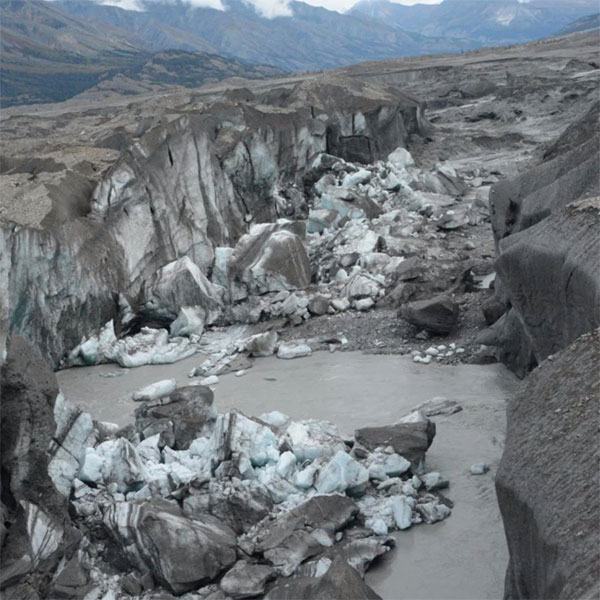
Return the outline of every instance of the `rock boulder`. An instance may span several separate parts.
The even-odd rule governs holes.
[[[108,507],[103,517],[104,524],[117,544],[123,559],[142,571],[150,570],[155,579],[174,593],[179,594],[195,589],[205,582],[210,581],[236,562],[236,538],[234,532],[214,518],[206,515],[192,519],[185,517],[178,506],[162,501],[140,503],[118,502]]]
[[[356,442],[365,448],[371,451],[378,447],[392,446],[395,452],[411,462],[413,468],[417,468],[424,460],[426,452],[432,444],[436,431],[435,423],[427,418],[413,423],[398,423],[394,425],[375,427],[367,427],[356,430],[355,435]]]
[[[412,302],[403,306],[400,311],[401,317],[417,327],[425,330],[431,333],[441,335],[450,333],[457,324],[459,312],[459,308],[457,304],[453,299],[446,295],[440,295],[433,298],[425,300]]]
[[[380,596],[373,591],[363,580],[357,570],[352,567],[343,558],[338,557],[333,562],[325,574],[319,577],[300,577],[282,581],[272,588],[265,597],[265,600],[296,600],[300,598],[309,598],[313,600],[337,600],[344,598],[359,600],[380,600]]]
[[[214,286],[204,275],[200,269],[189,257],[185,256],[162,267],[156,274],[145,293],[147,298],[141,310],[141,314],[146,318],[155,322],[168,324],[175,320],[179,314],[182,307],[197,307],[204,312],[205,322],[209,324],[214,322],[219,315],[222,302],[218,287]]]
[[[157,399],[145,402],[135,410],[135,426],[138,432],[143,435],[153,435],[159,431],[154,429],[152,425],[167,422],[172,423],[169,429],[173,432],[175,449],[186,449],[194,439],[211,431],[218,415],[213,407],[214,394],[210,388],[202,386],[189,386],[177,389],[173,392]]]
[[[294,231],[298,227],[290,221],[283,224],[264,224],[253,226],[248,234],[242,237],[234,249],[230,264],[230,271],[233,281],[246,285],[249,293],[262,293],[305,288],[311,283],[311,266],[302,240]]]

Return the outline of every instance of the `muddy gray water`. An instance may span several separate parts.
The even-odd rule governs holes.
[[[459,401],[465,410],[454,415],[436,417],[437,435],[428,454],[428,470],[440,470],[452,482],[447,495],[456,503],[451,517],[436,525],[424,525],[396,534],[397,547],[369,571],[366,581],[385,599],[487,599],[502,597],[507,551],[492,479],[502,451],[505,427],[505,401],[515,389],[516,381],[502,366],[443,366],[414,364],[408,357],[319,352],[308,358],[286,361],[273,358],[259,359],[245,377],[223,376],[215,387],[216,407],[222,412],[234,407],[252,416],[271,410],[280,410],[294,418],[318,418],[332,420],[343,433],[350,433],[359,426],[391,424],[421,402],[440,395]],[[187,372],[202,362],[201,358],[194,357],[173,365],[145,367],[129,370],[119,377],[104,377],[107,373],[122,371],[113,365],[66,370],[57,374],[63,394],[99,419],[123,424],[129,422],[135,405],[130,399],[131,393],[142,386],[166,377],[176,378],[180,384],[188,383]],[[468,471],[470,464],[487,461],[493,469],[485,476],[470,476]]]

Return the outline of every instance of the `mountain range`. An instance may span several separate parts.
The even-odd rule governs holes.
[[[531,0],[526,3],[515,0],[444,0],[441,4],[405,6],[385,0],[360,0],[346,15],[293,0],[287,5],[290,15],[267,18],[245,0],[222,0],[224,10],[192,6],[184,0],[135,0],[135,6],[143,10],[128,10],[94,0],[3,0],[0,4],[0,74],[2,81],[0,100],[3,105],[64,100],[95,85],[129,94],[172,85],[191,87],[233,76],[253,78],[280,74],[285,71],[313,71],[367,61],[439,53],[456,53],[485,46],[518,43],[541,38],[557,32],[576,20],[597,12],[597,0]]]
[[[556,35],[565,35],[573,33],[588,31],[596,29],[600,30],[600,13],[585,16],[570,24],[560,30]]]
[[[169,2],[138,0],[144,11],[125,11],[114,6],[100,5],[89,0],[56,0],[55,5],[71,16],[99,21],[126,30],[144,41],[148,50],[176,48],[192,51],[208,51],[257,63],[268,63],[289,71],[319,70],[364,61],[432,53],[461,51],[461,40],[434,38],[388,26],[361,14],[344,14],[296,1],[289,2],[290,17],[266,18],[245,0],[223,0],[224,10],[192,6],[183,2]]]
[[[444,0],[441,4],[431,5],[419,4],[408,6],[391,2],[387,0],[360,0],[349,12],[353,15],[362,15],[394,28],[417,33],[421,35],[449,38],[458,38],[464,41],[465,49],[472,49],[484,46],[504,45],[527,42],[553,35],[575,20],[598,12],[598,0],[530,0],[526,3],[515,0]]]
[[[1,5],[2,15],[0,22],[0,104],[4,106],[33,103],[62,101],[95,86],[102,90],[126,94],[155,90],[173,86],[195,87],[229,77],[260,78],[284,74],[283,70],[272,66],[251,64],[239,59],[222,57],[213,53],[198,51],[191,52],[178,49],[156,51],[155,46],[126,30],[92,19],[80,19],[67,14],[54,4],[40,0],[3,0]]]

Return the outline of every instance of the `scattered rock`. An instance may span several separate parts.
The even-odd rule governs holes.
[[[336,558],[325,574],[319,577],[301,577],[282,581],[272,588],[265,597],[265,600],[296,600],[300,598],[310,598],[316,600],[336,600],[340,598],[352,598],[358,600],[380,600],[380,596],[375,593],[363,580],[357,571],[341,558]]]
[[[274,572],[272,568],[265,565],[253,565],[244,560],[240,560],[225,574],[220,583],[221,589],[229,596],[233,598],[245,598],[258,596],[264,593],[265,587],[268,581],[274,577]]]
[[[374,450],[378,447],[391,446],[396,453],[410,461],[414,469],[424,462],[426,452],[433,441],[435,434],[435,423],[426,418],[426,420],[414,423],[401,423],[393,425],[380,427],[368,427],[356,430],[355,435],[356,442],[369,450]]]
[[[273,331],[269,332],[258,334],[251,337],[246,343],[245,347],[251,356],[260,357],[270,356],[274,354],[277,346],[278,338],[277,332]]]
[[[421,476],[421,479],[427,491],[434,491],[446,488],[449,484],[448,480],[442,477],[442,475],[438,472],[430,472]]]
[[[277,357],[281,359],[291,359],[304,357],[312,355],[312,349],[307,344],[291,343],[282,343],[278,346]]]
[[[308,310],[314,315],[318,316],[326,314],[328,311],[330,303],[329,299],[322,296],[314,296],[309,302],[308,306]]]
[[[490,469],[489,465],[485,463],[475,463],[470,466],[469,470],[470,474],[475,475],[482,475],[488,472]]]
[[[442,415],[451,415],[463,410],[462,406],[456,401],[441,397],[436,397],[415,407],[414,410],[422,412],[426,417],[430,417]]]
[[[456,325],[458,318],[459,310],[458,306],[454,300],[448,296],[444,295],[440,295],[430,299],[411,303],[406,305],[401,309],[400,313],[402,317],[412,324],[433,334],[446,334],[451,332]]]
[[[175,379],[166,379],[151,384],[139,390],[132,395],[132,400],[139,402],[158,399],[173,392],[177,388],[177,383]]]
[[[169,423],[174,436],[173,445],[174,449],[186,449],[194,439],[212,431],[218,414],[213,407],[214,396],[210,388],[202,386],[189,386],[180,388],[170,394],[156,400],[146,402],[135,410],[135,427],[145,438],[158,432],[155,427],[165,421]]]

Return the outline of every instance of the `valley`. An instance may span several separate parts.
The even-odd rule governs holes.
[[[369,61],[452,53],[457,58],[466,51],[484,47],[503,46],[537,40],[554,35],[589,29],[598,33],[597,19],[598,7],[595,0],[531,0],[526,3],[510,0],[446,0],[440,5],[405,6],[384,0],[358,2],[343,13],[296,1],[276,3],[263,8],[258,1],[230,0],[191,4],[191,0],[135,0],[132,11],[96,0],[6,0],[2,5],[0,72],[3,80],[0,106],[59,102],[83,94],[82,100],[122,97],[126,100],[138,94],[172,93],[233,77],[262,78],[291,73],[306,73]]]
[[[380,61],[303,74],[255,73],[187,89],[139,89],[130,97],[106,84],[61,103],[4,108],[0,114],[5,144],[0,165],[0,324],[7,344],[2,367],[2,405],[3,537],[2,589],[9,597],[156,598],[463,598],[593,597],[597,590],[597,533],[590,521],[600,508],[591,475],[597,462],[598,338],[600,299],[599,78],[597,32],[586,31],[518,46]]]

